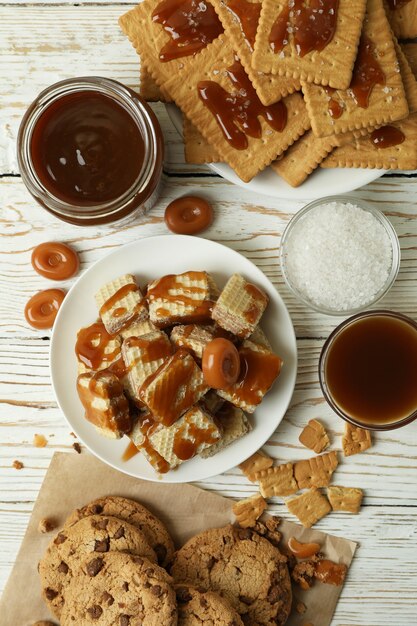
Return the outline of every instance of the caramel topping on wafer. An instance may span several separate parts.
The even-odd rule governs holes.
[[[83,328],[78,332],[75,350],[77,358],[89,368],[96,369],[104,362],[111,363],[117,355],[118,349],[106,354],[106,348],[113,338],[106,330],[102,322],[98,321],[85,328]]]
[[[370,135],[370,139],[373,144],[378,148],[387,148],[403,143],[405,140],[405,135],[400,129],[390,125],[387,125],[373,131]]]
[[[109,430],[115,432],[119,431],[128,432],[131,427],[128,402],[123,393],[122,387],[119,381],[115,376],[107,375],[102,372],[94,372],[89,380],[87,388],[81,382],[86,375],[81,375],[77,381],[77,388],[80,399],[84,407],[86,419],[100,428],[104,427]],[[103,409],[100,400],[105,400],[108,405]]]
[[[137,291],[137,285],[134,283],[130,283],[125,285],[124,285],[117,291],[101,306],[100,311],[100,316],[102,316],[109,311],[121,300],[131,292]],[[126,313],[126,307],[120,307],[116,308],[112,315],[115,317],[120,317]]]
[[[199,97],[215,117],[226,139],[232,147],[238,150],[245,150],[248,146],[248,136],[258,139],[262,137],[262,127],[258,117],[261,116],[276,132],[283,132],[287,122],[287,108],[283,101],[267,106],[262,104],[246,73],[239,60],[235,56],[235,63],[225,70],[234,87],[234,93],[230,93],[217,83],[213,81],[200,81],[197,86]]]
[[[153,338],[151,342],[146,335],[142,337],[131,337],[126,340],[128,347],[137,347],[141,349],[141,355],[140,359],[142,363],[150,363],[160,359],[164,359],[169,355],[169,351],[167,347],[167,340],[165,335],[161,334],[158,338]],[[130,366],[130,370],[135,366],[136,362],[134,360]]]
[[[159,473],[166,473],[169,471],[170,467],[166,460],[156,451],[149,441],[149,437],[157,426],[150,412],[147,412],[144,416],[139,418],[139,427],[144,439],[138,447],[139,452],[142,448],[152,465]]]
[[[171,316],[170,311],[163,307],[158,308],[156,312],[157,316],[162,318],[169,316],[172,324],[178,321],[182,323],[202,323],[211,321],[211,314],[214,304],[213,300],[204,300],[197,304],[198,298],[194,297],[200,294],[204,296],[205,292],[204,288],[195,285],[181,286],[184,292],[182,293],[177,293],[179,286],[176,275],[166,275],[159,280],[156,284],[148,288],[147,297],[148,301],[157,300],[165,300],[169,302],[173,302],[187,306],[192,307],[192,313],[188,316],[184,314],[177,320],[175,316]],[[188,272],[190,280],[199,281],[201,272]]]
[[[269,387],[271,383],[278,375],[281,368],[282,362],[274,353],[268,353],[268,354],[257,352],[248,348],[243,347],[239,350],[240,360],[240,374],[236,384],[238,397],[249,405],[254,405],[259,404],[259,392],[264,393]]]
[[[276,53],[280,52],[288,43],[292,32],[297,54],[301,57],[314,50],[321,51],[330,43],[336,31],[339,0],[312,0],[308,3],[303,0],[292,0],[284,10],[279,14],[270,31],[269,40],[271,49]]]
[[[238,20],[245,39],[252,51],[253,51],[255,42],[256,35],[262,4],[260,3],[252,3],[245,0],[228,0],[225,4],[227,8],[235,17]]]
[[[366,35],[362,35],[359,46],[357,58],[354,66],[351,83],[349,89],[357,105],[363,108],[367,108],[369,104],[369,99],[373,89],[377,84],[384,85],[386,80],[385,75],[375,55],[375,45]]]
[[[173,452],[180,460],[185,461],[195,456],[200,446],[203,444],[211,445],[218,441],[219,437],[217,427],[207,428],[199,428],[197,424],[193,423],[186,423],[181,427],[179,428],[174,437]]]
[[[204,0],[163,0],[156,8],[152,15],[152,20],[162,25],[164,29],[169,35],[170,39],[162,48],[159,55],[160,61],[164,62],[183,57],[194,55],[219,36],[224,31],[221,23],[212,5]]]

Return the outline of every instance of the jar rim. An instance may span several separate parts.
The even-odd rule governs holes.
[[[96,76],[87,76],[63,80],[55,83],[43,90],[31,104],[23,117],[19,128],[17,144],[18,148],[17,152],[19,168],[23,181],[31,194],[48,210],[60,218],[81,223],[91,223],[94,219],[102,221],[112,221],[123,217],[130,212],[132,199],[143,192],[151,180],[158,160],[163,161],[163,142],[158,134],[162,136],[158,121],[147,103],[131,89],[112,79]],[[52,193],[43,185],[33,165],[30,147],[34,129],[41,116],[53,103],[64,97],[85,91],[98,93],[110,98],[121,106],[130,114],[142,136],[145,146],[145,156],[136,180],[122,195],[105,202],[82,205],[64,201]],[[157,155],[162,149],[162,158]]]

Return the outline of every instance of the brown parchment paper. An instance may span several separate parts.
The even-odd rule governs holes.
[[[44,535],[38,532],[39,521],[45,517],[54,518],[60,526],[72,510],[81,506],[91,500],[104,495],[120,495],[138,500],[164,521],[178,547],[194,534],[210,527],[219,527],[233,521],[232,505],[233,501],[190,485],[178,484],[151,483],[127,476],[109,467],[89,454],[55,453],[46,475],[33,510],[26,533],[0,603],[0,626],[30,626],[38,620],[52,619],[41,599],[37,564],[51,539],[58,529]],[[286,626],[302,626],[310,622],[315,626],[329,626],[341,591],[340,587],[316,583],[310,591],[302,591],[298,586],[294,588],[295,603],[301,600],[307,607],[306,613],[300,616],[294,609]],[[350,565],[356,546],[354,542],[336,537],[283,520],[280,529],[286,540],[293,535],[302,542],[318,541],[327,558]]]

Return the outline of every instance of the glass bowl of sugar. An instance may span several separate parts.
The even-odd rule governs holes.
[[[281,270],[287,286],[300,300],[315,310],[324,314],[348,316],[361,311],[379,301],[388,291],[396,279],[400,264],[400,246],[394,227],[382,212],[363,201],[345,196],[331,196],[312,202],[296,213],[287,226],[282,237],[280,252]]]

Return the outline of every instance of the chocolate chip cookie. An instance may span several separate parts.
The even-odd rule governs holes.
[[[43,596],[50,609],[55,616],[59,617],[64,603],[65,589],[73,578],[77,576],[80,561],[83,557],[91,554],[97,556],[110,551],[127,552],[146,557],[151,561],[156,563],[156,555],[142,532],[136,527],[119,519],[109,516],[95,515],[82,519],[70,527],[65,527],[50,543],[44,556],[39,565]]]
[[[65,522],[65,526],[71,525],[82,518],[93,515],[110,515],[126,521],[140,529],[146,537],[150,545],[154,550],[157,556],[158,562],[161,566],[166,566],[173,556],[174,550],[174,544],[164,524],[147,509],[144,506],[133,500],[118,496],[107,496],[95,500],[81,508],[74,511]]]
[[[239,529],[229,525],[223,528],[207,530],[190,539],[174,556],[171,573],[176,583],[189,583],[205,590],[212,590],[218,593],[228,601],[240,615],[243,622],[249,626],[264,626],[274,624],[281,626],[285,623],[290,612],[292,599],[291,584],[285,557],[267,540],[249,529]]]
[[[91,556],[82,562],[77,576],[72,579],[65,593],[65,602],[61,615],[61,626],[91,626],[95,623],[100,626],[177,626],[177,615],[175,593],[171,585],[172,579],[163,569],[144,558],[122,553],[110,552],[106,554]]]
[[[180,584],[175,586],[177,600],[178,620],[178,626],[243,626],[243,623],[239,615],[227,601],[215,592],[200,590],[190,585],[184,584]]]

